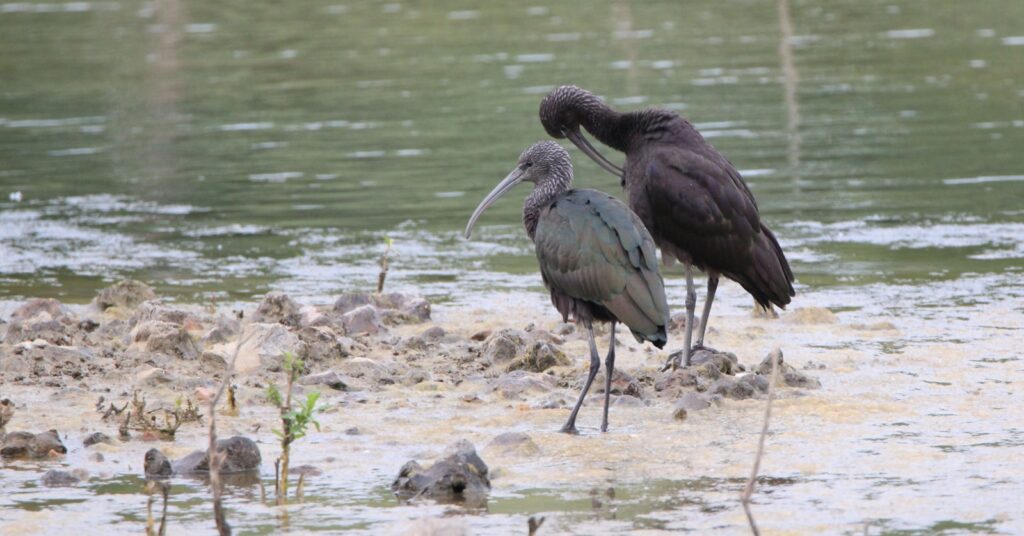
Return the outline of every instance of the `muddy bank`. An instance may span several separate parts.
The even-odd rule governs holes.
[[[919,460],[936,461],[970,445],[943,452],[928,427],[940,410],[933,398],[954,383],[972,383],[979,371],[954,367],[968,346],[934,344],[898,354],[878,353],[872,347],[907,339],[894,319],[846,319],[824,308],[806,307],[783,313],[778,319],[756,318],[747,309],[726,306],[708,339],[723,352],[697,355],[691,368],[660,372],[668,353],[641,346],[620,332],[609,434],[598,433],[603,377],[598,378],[578,421],[581,437],[558,434],[586,374],[586,342],[574,326],[560,324],[542,299],[509,312],[462,307],[437,309],[413,296],[348,295],[327,306],[311,306],[275,292],[248,306],[222,310],[163,302],[135,284],[126,287],[146,299],[118,301],[112,290],[88,306],[33,300],[17,304],[4,319],[0,363],[4,397],[14,402],[7,432],[56,430],[68,452],[4,461],[4,476],[17,490],[18,504],[42,504],[74,489],[85,500],[58,511],[103,525],[116,517],[144,515],[143,477],[147,451],[154,449],[167,460],[180,460],[205,447],[205,416],[178,424],[172,438],[161,431],[174,412],[193,403],[201,415],[237,345],[240,372],[236,380],[239,414],[218,416],[222,437],[241,436],[253,439],[262,454],[258,479],[271,486],[279,446],[272,429],[280,424],[265,398],[266,385],[283,383],[281,352],[290,351],[304,358],[308,367],[296,388],[299,395],[314,389],[322,393],[321,429],[296,444],[292,463],[306,473],[306,502],[290,521],[309,530],[333,526],[340,517],[359,519],[366,533],[401,529],[403,521],[460,512],[451,522],[470,533],[520,533],[531,515],[545,514],[547,534],[582,533],[628,527],[664,530],[722,527],[743,531],[746,524],[736,499],[755,447],[766,385],[765,355],[781,347],[785,364],[759,499],[762,522],[808,534],[835,526],[836,515],[851,527],[870,517],[875,499],[860,488],[869,480],[874,494],[900,496],[903,482],[936,478]],[[443,465],[447,446],[467,438],[486,464],[491,487],[483,511],[418,497],[402,502],[390,488],[410,460],[407,478]],[[172,509],[172,526],[209,528],[207,491],[195,476],[172,476],[186,502]],[[229,506],[240,526],[258,526],[275,517],[251,479],[228,489]],[[854,506],[796,521],[786,517],[790,504],[809,505],[812,497],[839,486]],[[1,503],[22,534],[44,525],[57,515]],[[134,422],[122,439],[123,415],[103,417],[112,408],[132,407],[134,397],[142,397],[154,426]],[[126,495],[113,503],[101,501],[94,490],[123,485]],[[1006,395],[986,387],[971,396],[999,406]],[[916,509],[908,522],[919,527],[938,510]],[[958,518],[976,521],[982,511],[961,510]],[[982,410],[971,400],[963,399],[964,415]],[[985,433],[998,436],[995,423]]]

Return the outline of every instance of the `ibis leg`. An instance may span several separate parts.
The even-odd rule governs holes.
[[[592,326],[588,324],[587,328],[589,336],[590,356],[590,366],[588,376],[578,400],[567,421],[560,431],[564,433],[573,434],[578,434],[575,423],[578,412],[600,367],[600,360],[597,349]]]
[[[719,275],[712,273],[708,274],[707,292],[703,309],[700,327],[696,342],[695,348],[699,348],[703,347],[703,343],[713,302],[719,281]]]
[[[684,345],[683,349],[672,353],[669,357],[661,371],[665,371],[670,368],[675,369],[679,367],[685,355],[685,366],[689,366],[692,352],[691,347],[696,304],[696,294],[692,274],[692,266],[688,263],[684,263],[687,286],[687,291],[685,303],[687,314]]]
[[[605,365],[606,376],[605,381],[605,390],[603,416],[601,427],[601,432],[607,432],[608,426],[608,419],[611,385],[614,371],[615,351],[615,334],[616,322],[611,322],[609,350],[606,358]]]

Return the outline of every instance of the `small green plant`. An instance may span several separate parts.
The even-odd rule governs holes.
[[[315,407],[321,393],[312,390],[303,401],[293,404],[292,399],[293,385],[305,368],[304,362],[291,352],[284,352],[284,369],[287,381],[284,396],[275,384],[268,385],[266,395],[271,403],[279,409],[282,427],[272,431],[281,440],[282,454],[275,463],[275,488],[277,504],[287,504],[288,472],[291,444],[306,436],[310,425],[314,426],[318,432],[321,427],[314,417],[319,408]]]

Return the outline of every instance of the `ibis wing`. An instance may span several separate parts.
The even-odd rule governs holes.
[[[541,211],[535,236],[536,252],[545,284],[574,298],[589,301],[603,306],[636,331],[652,333],[668,322],[668,309],[652,238],[635,214],[615,198],[594,190],[572,190]]]

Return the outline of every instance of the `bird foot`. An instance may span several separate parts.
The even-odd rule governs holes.
[[[684,350],[679,350],[670,354],[664,366],[662,367],[661,372],[667,371],[670,369],[675,370],[682,366],[683,362],[689,360]],[[688,362],[685,366],[689,366]]]
[[[569,422],[565,424],[558,432],[573,435],[580,435],[574,423]]]
[[[608,424],[607,422],[603,422],[601,426],[600,430],[602,433],[606,433],[608,430]]]

